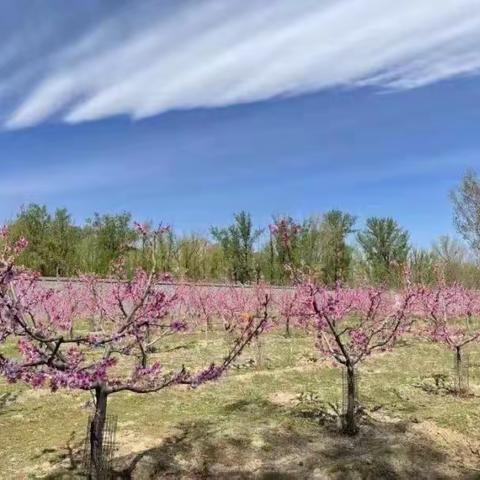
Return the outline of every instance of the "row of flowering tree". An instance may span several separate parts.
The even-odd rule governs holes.
[[[331,288],[303,281],[297,287],[273,290],[266,287],[242,288],[235,286],[214,289],[197,285],[185,285],[181,293],[184,318],[194,318],[207,330],[220,326],[227,332],[235,332],[243,312],[254,311],[260,299],[267,295],[270,300],[270,326],[280,328],[284,325],[288,335],[292,327],[309,328],[315,336],[317,348],[324,357],[344,366],[346,372],[347,404],[344,419],[344,432],[354,435],[358,429],[356,421],[357,385],[355,379],[358,366],[374,353],[391,350],[402,336],[407,333],[418,339],[443,343],[455,352],[460,376],[463,348],[480,339],[480,292],[466,289],[460,286],[448,286],[439,281],[439,287],[429,288],[419,285],[412,285],[407,274],[403,288],[397,291],[381,288],[346,288],[339,285]]]
[[[158,277],[154,267],[151,272],[140,271],[130,280],[115,283],[108,287],[93,276],[62,289],[46,288],[39,282],[36,274],[23,270],[15,265],[16,256],[28,245],[23,239],[13,244],[9,243],[8,232],[5,228],[0,231],[0,240],[3,245],[0,258],[0,345],[8,343],[17,347],[17,354],[7,356],[6,349],[0,349],[0,374],[10,382],[22,381],[36,388],[47,387],[54,391],[63,388],[93,392],[95,399],[95,411],[90,428],[90,478],[100,478],[103,468],[103,435],[106,419],[108,398],[114,394],[127,391],[139,394],[157,392],[176,385],[195,387],[220,377],[232,364],[247,345],[263,331],[269,318],[270,295],[260,290],[246,310],[232,312],[229,321],[232,325],[232,342],[222,362],[208,364],[202,369],[191,371],[180,364],[176,369],[167,372],[159,361],[152,359],[153,346],[170,335],[181,333],[192,326],[170,314],[176,308],[181,296],[175,288],[161,289],[157,287]],[[145,242],[153,251],[155,247],[155,232],[149,232],[140,227]]]
[[[90,431],[92,477],[102,469],[103,432],[107,411],[108,398],[113,394],[125,391],[141,394],[156,392],[177,385],[195,387],[219,377],[228,369],[251,341],[257,339],[271,321],[280,320],[290,327],[297,324],[310,329],[315,336],[317,349],[326,357],[344,366],[347,379],[347,406],[344,417],[344,432],[354,435],[358,430],[356,415],[356,373],[359,365],[373,353],[391,349],[403,334],[413,331],[436,341],[442,341],[455,350],[459,359],[464,347],[480,338],[477,322],[480,311],[480,295],[475,291],[441,285],[434,289],[407,284],[398,292],[377,288],[328,288],[303,281],[294,289],[272,291],[263,285],[250,289],[234,287],[216,289],[193,285],[159,287],[154,261],[156,234],[139,225],[146,248],[151,249],[153,269],[149,272],[138,271],[132,280],[115,282],[108,286],[94,277],[87,277],[62,289],[44,288],[35,274],[17,267],[14,260],[27,244],[23,239],[11,245],[6,228],[0,231],[0,373],[10,382],[23,381],[35,387],[63,388],[90,391],[95,395],[95,411]],[[168,371],[158,362],[154,347],[171,335],[178,335],[199,326],[208,332],[218,325],[228,334],[229,342],[223,361],[217,364],[211,362],[194,372],[181,365]],[[17,355],[7,355],[1,344],[17,345]]]
[[[287,219],[281,219],[269,228],[271,232],[286,253],[285,268],[290,271],[297,286],[293,292],[284,292],[277,300],[277,310],[285,321],[287,336],[290,332],[291,322],[301,323],[303,328],[308,323],[316,336],[316,347],[327,357],[345,367],[347,384],[347,406],[344,418],[344,432],[354,435],[358,429],[355,416],[356,394],[355,370],[357,365],[373,353],[393,348],[398,339],[405,333],[412,333],[419,338],[443,343],[455,352],[456,377],[456,388],[460,394],[465,387],[462,379],[464,368],[463,350],[469,345],[480,340],[480,291],[467,289],[459,285],[448,286],[439,267],[437,287],[412,286],[410,272],[405,271],[403,288],[396,292],[383,288],[341,288],[338,283],[334,289],[307,283],[306,278],[308,273],[293,261],[294,244],[301,228]]]
[[[420,298],[420,316],[426,320],[422,333],[426,337],[437,343],[442,343],[454,352],[454,356],[456,371],[456,387],[460,394],[467,388],[464,377],[465,370],[469,366],[465,364],[464,351],[469,345],[480,341],[480,291],[469,289],[459,285],[448,286],[443,282],[439,282],[439,286],[432,288],[422,288]]]
[[[444,344],[454,352],[456,367],[456,388],[458,393],[464,393],[465,384],[462,377],[465,369],[463,350],[471,344],[480,341],[480,292],[459,286],[449,286],[443,285],[433,288],[410,284],[407,277],[403,288],[395,292],[384,288],[342,288],[338,286],[333,289],[307,283],[298,286],[295,293],[284,293],[278,305],[285,308],[284,315],[291,314],[303,329],[306,325],[315,336],[316,347],[324,357],[343,366],[346,372],[347,402],[343,425],[344,432],[353,436],[358,430],[356,415],[357,393],[356,371],[359,365],[374,353],[391,350],[400,338],[406,334],[416,340],[426,340]]]

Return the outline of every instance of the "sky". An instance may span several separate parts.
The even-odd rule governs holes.
[[[21,206],[33,202],[67,208],[79,224],[94,213],[130,211],[136,219],[168,222],[180,231],[207,233],[210,225],[227,225],[235,211],[248,210],[258,225],[268,225],[273,214],[303,218],[335,207],[357,215],[360,229],[368,216],[391,216],[410,231],[413,244],[426,247],[441,234],[454,234],[449,191],[458,184],[467,168],[480,169],[480,0],[253,0],[69,0],[1,0],[0,13],[0,220],[12,220]]]

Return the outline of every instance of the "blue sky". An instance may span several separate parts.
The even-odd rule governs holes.
[[[480,2],[475,0],[396,2],[386,0],[290,1],[230,1],[70,1],[68,11],[56,0],[4,0],[0,8],[0,121],[0,219],[11,219],[22,204],[37,202],[53,207],[67,206],[79,223],[94,212],[131,211],[137,219],[164,220],[181,230],[207,232],[209,225],[228,223],[233,212],[246,208],[258,224],[266,225],[273,214],[290,214],[298,218],[337,207],[359,216],[359,227],[367,216],[393,216],[410,231],[414,244],[427,245],[441,233],[453,233],[449,192],[468,167],[480,168],[480,75]]]

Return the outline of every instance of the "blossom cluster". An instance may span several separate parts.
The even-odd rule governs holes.
[[[165,284],[163,276],[139,270],[131,279],[106,282],[93,276],[82,276],[78,281],[57,286],[45,286],[36,274],[16,267],[15,260],[27,243],[24,239],[10,243],[8,229],[2,228],[0,232],[0,372],[9,382],[23,381],[35,387],[66,388],[89,390],[102,386],[112,392],[127,390],[144,393],[181,383],[196,386],[219,377],[239,355],[247,344],[268,328],[274,328],[286,321],[290,325],[313,331],[317,348],[327,357],[345,365],[355,365],[374,352],[390,349],[401,336],[414,330],[420,335],[457,349],[480,339],[480,293],[463,287],[442,285],[432,288],[413,286],[407,282],[404,288],[395,292],[380,288],[350,288],[338,286],[332,289],[305,282],[293,288],[276,289],[262,284],[249,288],[234,286],[218,287],[190,284]],[[196,328],[212,329],[218,325],[230,334],[231,344],[223,362],[219,364],[212,363],[197,372],[186,371],[181,365],[168,372],[153,355],[155,345],[171,335],[187,334]],[[292,231],[298,233],[296,226],[280,222],[272,232]],[[9,358],[1,348],[6,342],[17,347],[17,354]],[[144,235],[151,235],[148,226],[139,224],[136,229]]]
[[[275,223],[269,225],[269,230],[272,236],[276,238],[280,243],[283,247],[287,249],[291,247],[294,240],[302,230],[301,226],[296,223],[288,217],[278,219]]]
[[[0,233],[3,244],[0,254],[0,373],[10,382],[23,381],[35,387],[64,388],[87,390],[101,388],[108,393],[126,390],[145,393],[180,383],[196,386],[219,377],[231,364],[249,342],[263,331],[268,320],[267,309],[270,294],[259,287],[253,295],[246,295],[240,290],[219,293],[214,299],[203,298],[196,286],[188,288],[165,284],[163,275],[138,270],[132,279],[106,282],[93,276],[84,276],[71,283],[49,286],[42,282],[37,274],[20,269],[14,263],[26,241],[9,243],[8,230],[3,228]],[[191,315],[203,318],[207,315],[216,315],[233,333],[233,342],[223,361],[217,365],[213,363],[197,372],[186,371],[182,365],[167,372],[152,355],[156,344],[170,335],[180,335],[196,327],[190,319]],[[16,347],[17,353],[9,358],[1,347],[7,343]],[[148,227],[139,225],[138,229],[149,236]]]
[[[480,339],[480,291],[469,289],[459,285],[447,286],[442,284],[438,287],[422,288],[419,304],[420,315],[428,320],[424,332],[428,336],[435,341],[444,343],[453,348],[460,348]]]

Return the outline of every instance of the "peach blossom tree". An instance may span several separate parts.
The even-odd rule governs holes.
[[[68,389],[92,392],[95,399],[95,411],[90,428],[90,478],[98,478],[103,470],[103,436],[106,419],[108,400],[111,395],[126,391],[138,394],[148,394],[178,385],[185,385],[195,388],[207,382],[218,379],[232,364],[248,344],[262,332],[268,321],[269,295],[258,298],[254,308],[238,317],[234,339],[222,362],[210,362],[195,372],[180,364],[169,371],[158,360],[152,359],[150,346],[168,336],[183,332],[187,325],[170,314],[179,299],[174,287],[167,290],[157,287],[158,275],[153,267],[149,273],[139,270],[131,280],[115,282],[107,287],[103,282],[93,277],[86,278],[66,289],[46,288],[40,283],[36,274],[24,270],[16,265],[16,257],[28,245],[24,238],[13,244],[9,241],[8,230],[4,227],[0,232],[0,243],[2,247],[0,254],[0,374],[9,382],[24,382],[35,388],[46,387],[52,390]],[[153,252],[155,244],[155,234],[142,227],[138,229]],[[85,321],[91,317],[93,330],[85,330]],[[16,354],[6,354],[12,350],[1,347],[7,345],[15,345]]]

